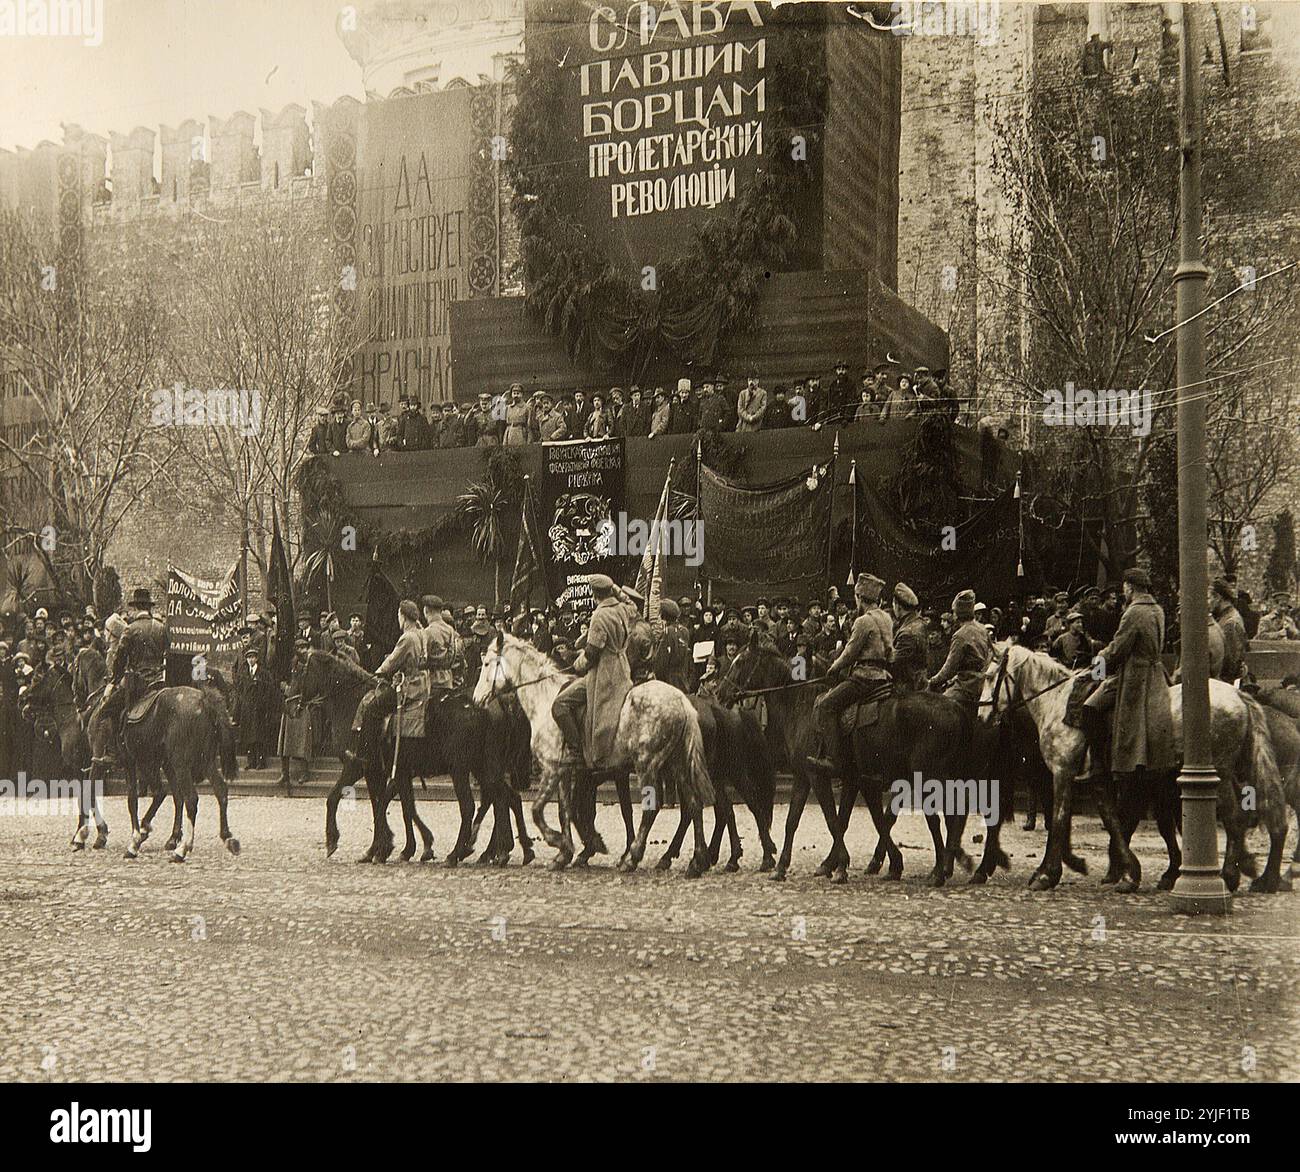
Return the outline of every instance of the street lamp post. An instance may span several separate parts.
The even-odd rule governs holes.
[[[1201,315],[1208,272],[1201,255],[1201,60],[1196,18],[1190,3],[1181,4],[1180,87],[1180,262],[1175,274],[1177,323],[1179,559],[1181,619],[1181,650],[1183,765],[1179,778],[1183,812],[1183,862],[1171,896],[1175,911],[1191,914],[1230,912],[1231,900],[1219,870],[1216,811],[1219,780],[1214,767],[1210,731],[1207,622],[1208,571],[1204,322]]]

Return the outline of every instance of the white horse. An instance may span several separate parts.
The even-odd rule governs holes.
[[[985,673],[981,702],[985,720],[996,720],[1012,706],[1023,707],[1037,726],[1040,752],[1053,777],[1053,808],[1046,851],[1029,885],[1044,891],[1060,882],[1063,855],[1068,852],[1073,782],[1082,769],[1087,749],[1085,733],[1064,723],[1072,680],[1084,672],[1070,670],[1051,657],[1016,644],[999,646]],[[1210,680],[1212,758],[1220,780],[1217,809],[1228,836],[1222,873],[1229,889],[1236,889],[1242,872],[1254,876],[1256,864],[1245,844],[1246,820],[1242,792],[1251,787],[1270,837],[1269,862],[1251,890],[1275,891],[1286,884],[1280,877],[1282,846],[1286,831],[1286,812],[1279,773],[1262,710],[1254,700],[1222,681]],[[1113,785],[1096,786],[1099,810],[1111,840],[1112,863],[1122,891],[1137,890],[1142,868],[1127,844],[1138,817],[1121,818],[1116,811]],[[1182,685],[1169,688],[1174,744],[1182,746]],[[1160,884],[1170,887],[1177,873],[1176,844],[1171,845],[1171,867]],[[1174,786],[1173,772],[1149,775],[1153,785]]]
[[[652,680],[631,688],[622,707],[615,741],[617,758],[607,766],[617,772],[635,772],[643,789],[642,815],[636,838],[619,861],[619,870],[633,871],[643,857],[666,780],[675,779],[683,808],[691,814],[695,835],[695,852],[686,874],[698,877],[710,864],[702,817],[703,805],[715,803],[714,789],[708,774],[698,718],[688,696],[663,681]],[[546,842],[560,852],[551,868],[562,869],[573,858],[572,824],[574,769],[565,765],[563,737],[550,712],[557,693],[572,678],[532,645],[502,632],[485,650],[473,700],[481,706],[495,696],[514,693],[530,722],[532,751],[541,772],[541,791],[533,805],[533,819]],[[549,827],[544,816],[545,804],[558,793],[561,826],[558,832]]]

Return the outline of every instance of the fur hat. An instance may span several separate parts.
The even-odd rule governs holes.
[[[919,604],[919,600],[914,592],[903,581],[896,584],[894,591],[894,599],[901,605],[910,609],[915,609]]]

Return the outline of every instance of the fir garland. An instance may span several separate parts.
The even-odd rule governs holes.
[[[639,279],[618,270],[586,233],[580,213],[585,176],[578,166],[554,162],[555,145],[573,136],[564,119],[563,72],[558,55],[542,42],[515,71],[517,101],[512,120],[511,155],[505,169],[514,193],[511,206],[520,228],[527,306],[549,332],[562,338],[572,362],[634,381],[657,351],[667,351],[688,366],[713,365],[722,341],[751,325],[760,290],[767,277],[792,265],[798,242],[798,205],[813,188],[818,173],[828,90],[822,35],[826,17],[821,6],[791,5],[765,12],[765,24],[776,33],[767,40],[769,146],[757,176],[730,206],[695,231],[680,254],[656,266],[657,290],[643,291]],[[795,160],[791,144],[796,133],[806,140],[806,159]],[[674,330],[665,332],[664,322],[674,321]],[[549,41],[539,29],[537,41]]]

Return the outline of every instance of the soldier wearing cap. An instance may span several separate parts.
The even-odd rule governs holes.
[[[661,615],[665,624],[658,637],[653,660],[653,670],[655,678],[670,684],[682,691],[689,693],[693,682],[693,657],[692,642],[688,626],[680,621],[681,612],[678,604],[671,599],[665,599],[661,604]]]
[[[1262,618],[1257,631],[1257,638],[1272,640],[1291,640],[1300,639],[1300,631],[1290,613],[1290,598],[1284,591],[1278,591],[1270,598],[1272,606]]]
[[[893,610],[895,622],[890,668],[894,680],[900,690],[911,692],[925,690],[928,673],[928,629],[920,610],[918,597],[904,582],[898,582],[893,593]]]
[[[147,587],[134,590],[130,603],[128,624],[107,665],[111,683],[106,687],[104,713],[113,716],[123,713],[146,692],[162,688],[165,684],[165,665],[170,639],[166,626],[152,615],[152,600]]]
[[[1126,604],[1114,638],[1098,653],[1097,662],[1104,676],[1101,686],[1090,695],[1081,708],[1082,729],[1088,739],[1094,777],[1106,771],[1104,764],[1109,746],[1110,770],[1116,776],[1133,774],[1140,769],[1155,771],[1174,767],[1176,760],[1168,687],[1161,659],[1165,629],[1164,612],[1150,593],[1150,579],[1144,570],[1133,568],[1123,574],[1123,591]],[[1114,711],[1114,728],[1107,737],[1107,713]]]
[[[423,597],[421,602],[425,625],[422,633],[425,652],[425,667],[429,689],[439,691],[452,689],[454,680],[454,671],[458,650],[456,631],[445,621],[443,600],[439,596],[430,594]]]
[[[625,606],[628,615],[629,633],[625,651],[627,656],[630,676],[634,685],[652,678],[656,638],[653,628],[643,616],[645,598],[633,587],[620,587],[619,595]]]
[[[945,695],[964,705],[973,716],[977,714],[983,674],[992,656],[992,643],[987,628],[976,617],[976,598],[973,590],[967,589],[956,594],[952,606],[953,615],[961,624],[954,633],[944,665],[927,682],[932,691],[943,687]]]
[[[589,767],[600,768],[612,758],[618,722],[624,700],[632,685],[626,650],[630,625],[626,605],[618,598],[613,580],[601,573],[590,577],[590,586],[597,603],[590,617],[585,646],[572,666],[579,677],[561,690],[552,705],[552,714],[563,735],[567,755],[579,762],[585,760]]]
[[[1063,634],[1069,625],[1069,615],[1071,611],[1068,592],[1060,591],[1053,596],[1055,611],[1046,621],[1042,634],[1047,638],[1049,645],[1053,644],[1059,636]],[[1082,611],[1079,618],[1083,618]]]
[[[858,611],[848,641],[827,672],[827,677],[838,681],[814,703],[814,714],[823,736],[823,756],[810,758],[810,764],[824,773],[839,774],[841,757],[839,719],[842,712],[882,682],[890,679],[889,667],[893,650],[893,632],[890,617],[879,605],[884,582],[874,575],[861,574],[854,585]]]
[[[425,708],[429,693],[424,669],[426,658],[424,641],[419,612],[414,601],[407,599],[399,603],[398,616],[400,632],[396,645],[380,665],[375,674],[385,678],[391,678],[402,672],[404,680],[399,718],[401,735],[405,737],[423,737],[425,733]]]
[[[1246,664],[1246,652],[1250,649],[1244,621],[1236,606],[1237,592],[1225,578],[1217,578],[1212,585],[1210,605],[1213,616],[1223,633],[1224,645],[1224,661],[1220,678],[1229,683],[1234,683],[1243,676]]]

